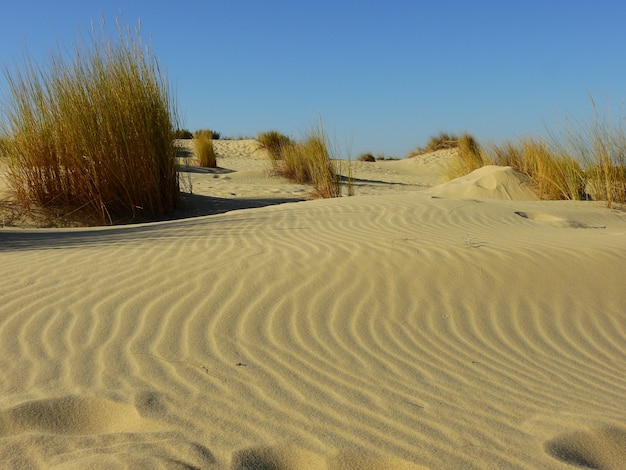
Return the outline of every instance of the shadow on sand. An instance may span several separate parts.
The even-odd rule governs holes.
[[[135,240],[144,240],[152,238],[178,238],[182,236],[180,230],[169,230],[169,223],[158,223],[178,220],[184,225],[194,225],[200,222],[198,217],[220,214],[245,209],[259,208],[287,203],[303,201],[305,199],[279,199],[275,198],[255,199],[229,199],[181,193],[181,208],[177,210],[170,217],[158,220],[143,220],[136,223],[103,227],[93,227],[78,229],[34,229],[30,230],[16,229],[0,230],[0,252],[23,250],[35,250],[108,245],[123,243],[129,243]],[[206,230],[210,230],[209,224]]]

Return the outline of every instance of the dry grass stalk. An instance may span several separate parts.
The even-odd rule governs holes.
[[[210,168],[217,168],[217,162],[213,144],[213,131],[199,131],[195,133],[194,138],[195,153],[199,166]]]

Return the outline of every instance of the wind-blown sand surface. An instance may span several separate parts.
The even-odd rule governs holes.
[[[0,229],[0,468],[218,468],[251,469],[575,468],[619,469],[626,460],[626,213],[595,202],[534,201],[522,176],[505,168],[489,167],[443,186],[439,175],[450,153],[399,161],[354,164],[356,197],[274,204],[306,196],[305,188],[268,175],[262,154],[250,154],[254,141],[218,144],[218,170],[191,169],[194,196],[187,199],[194,212],[214,215],[132,226],[79,229]]]

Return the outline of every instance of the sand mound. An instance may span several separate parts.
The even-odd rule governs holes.
[[[430,190],[431,194],[438,197],[489,199],[514,200],[539,200],[538,196],[532,188],[530,180],[527,176],[509,167],[504,167],[489,165],[476,170],[469,174],[455,179],[449,182],[436,186]]]
[[[133,407],[120,404],[103,398],[91,397],[66,396],[65,397],[31,401],[12,408],[0,413],[0,436],[32,432],[43,432],[59,434],[97,434],[111,432],[123,432],[150,428],[150,422],[142,419]]]

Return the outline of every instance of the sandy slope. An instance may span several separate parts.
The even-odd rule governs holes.
[[[496,167],[440,187],[437,172],[446,156],[394,162],[359,163],[355,167],[357,197],[273,205],[270,200],[302,196],[299,187],[262,175],[258,158],[224,150],[218,162],[224,173],[193,173],[195,189],[202,187],[241,207],[253,205],[255,187],[263,207],[138,226],[86,229],[0,230],[0,462],[4,468],[389,468],[571,468],[575,465],[601,469],[620,469],[626,459],[626,213],[591,202],[555,202],[520,200],[526,184],[521,176]]]

